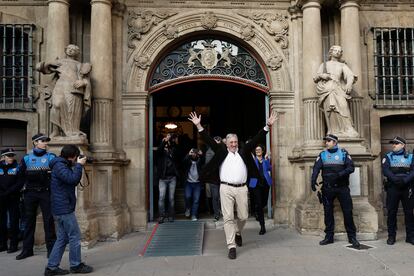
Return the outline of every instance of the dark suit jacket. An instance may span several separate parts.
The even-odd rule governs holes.
[[[209,136],[205,130],[199,132],[203,140],[207,145],[211,147],[215,154],[209,163],[205,165],[200,175],[201,182],[207,183],[220,184],[219,169],[221,165],[227,156],[228,152],[226,145],[222,143],[218,144],[215,142],[213,138]],[[267,132],[262,128],[254,138],[247,144],[243,148],[239,148],[239,152],[247,168],[248,177],[247,182],[248,184],[250,176],[251,177],[259,178],[257,169],[252,155],[252,151],[257,144],[266,136]]]

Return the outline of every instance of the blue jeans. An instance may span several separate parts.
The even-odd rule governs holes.
[[[169,201],[168,216],[173,218],[175,213],[174,208],[174,200],[176,185],[176,178],[174,175],[173,177],[169,177],[165,179],[159,179],[159,200],[158,204],[159,210],[159,215],[160,217],[164,217],[166,216],[165,209],[165,200],[167,188],[168,186]]]
[[[56,269],[59,265],[65,250],[66,245],[69,243],[69,259],[70,267],[75,267],[81,263],[81,235],[77,220],[74,212],[68,214],[55,216],[55,220],[57,225],[57,239],[54,245],[51,253],[49,257],[47,267],[51,269]]]
[[[199,204],[199,200],[201,191],[201,183],[199,182],[194,182],[194,183],[186,181],[185,188],[185,201],[186,209],[190,209],[190,205],[191,207],[191,215],[197,217],[198,213]],[[192,200],[192,205],[191,202],[191,198]]]

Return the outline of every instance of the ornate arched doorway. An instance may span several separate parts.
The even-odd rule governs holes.
[[[246,141],[254,135],[265,123],[265,118],[268,113],[268,78],[262,62],[238,42],[232,40],[227,37],[206,35],[189,38],[172,47],[162,55],[151,70],[148,80],[148,89],[150,93],[149,116],[149,166],[150,170],[149,185],[149,219],[152,220],[157,215],[158,187],[158,181],[155,164],[157,161],[155,155],[156,150],[162,139],[168,134],[173,134],[177,136],[177,166],[180,167],[180,162],[191,148],[195,147],[205,151],[204,145],[200,141],[191,123],[187,119],[188,114],[194,110],[201,114],[206,127],[213,136],[217,135],[223,137],[228,133],[238,133],[240,141]],[[178,215],[184,213],[184,183],[183,178],[176,183],[175,210]],[[202,190],[200,213],[205,216],[208,211],[208,200],[204,200],[206,193]],[[271,198],[268,205],[268,213],[271,217]],[[270,145],[270,141],[261,141],[265,144]]]

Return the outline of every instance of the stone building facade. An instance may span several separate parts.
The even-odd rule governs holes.
[[[344,50],[343,58],[358,78],[349,104],[355,129],[360,133],[356,138],[342,139],[341,143],[353,156],[357,169],[352,180],[355,220],[360,238],[375,239],[378,232],[384,228],[384,206],[380,157],[387,149],[386,140],[395,134],[407,137],[411,147],[414,142],[414,105],[412,52],[414,45],[414,0],[347,0],[213,1],[185,0],[181,1],[165,0],[0,0],[1,49],[11,48],[12,60],[2,63],[2,94],[0,98],[1,145],[30,149],[30,137],[37,132],[50,133],[48,107],[44,99],[44,86],[50,80],[34,71],[34,64],[42,60],[53,60],[64,55],[64,49],[69,43],[80,45],[83,61],[92,63],[92,111],[83,129],[88,133],[88,144],[79,145],[96,159],[88,166],[89,186],[79,193],[78,212],[85,241],[93,242],[102,237],[118,237],[128,232],[144,229],[152,215],[153,180],[152,171],[152,98],[157,92],[186,82],[211,81],[237,84],[265,94],[268,106],[279,113],[279,120],[271,131],[270,146],[273,159],[274,197],[272,204],[274,223],[288,225],[303,233],[319,234],[323,228],[323,211],[310,187],[310,175],[314,160],[323,147],[321,140],[326,131],[323,115],[319,109],[313,78],[321,63],[326,62],[329,46],[340,44]],[[213,71],[221,63],[225,67],[238,56],[234,51],[227,55],[224,48],[191,48],[187,54],[191,58],[182,63],[187,73],[155,80],[156,73],[170,52],[184,44],[205,39],[224,41],[223,45],[244,49],[264,77],[260,80],[239,75],[235,70]],[[22,55],[15,54],[15,45],[5,42],[14,40],[21,38]],[[204,68],[198,75],[191,71],[191,60]],[[8,72],[6,66],[11,68],[24,66],[27,73]],[[344,231],[338,211],[337,233]],[[60,144],[52,140],[51,149],[58,151]],[[21,137],[19,145],[15,145],[16,138],[11,139],[12,134]],[[13,79],[9,86],[7,79]]]

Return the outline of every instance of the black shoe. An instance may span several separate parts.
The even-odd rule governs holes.
[[[215,216],[214,218],[216,222],[219,221],[220,217],[221,216]]]
[[[164,223],[165,217],[159,217],[158,220],[159,225],[160,224]]]
[[[65,270],[60,268],[59,267],[55,269],[51,269],[47,267],[46,268],[44,274],[46,276],[61,275],[65,275],[70,273],[70,271],[69,270]]]
[[[7,246],[1,246],[0,248],[0,252],[7,251],[8,250]]]
[[[332,238],[328,238],[326,237],[321,241],[319,243],[321,246],[330,244],[334,243],[334,239]]]
[[[349,240],[348,240],[351,245],[352,243],[352,247],[357,248],[361,247],[360,246],[360,243],[359,242],[356,238],[352,237],[353,238],[349,238]]]
[[[33,256],[33,251],[27,251],[23,250],[20,254],[16,256],[16,260],[19,260],[27,258]]]
[[[236,234],[235,237],[235,242],[237,246],[241,247],[242,245],[242,236],[240,234]]]
[[[236,248],[230,248],[228,254],[228,258],[231,259],[236,259]]]
[[[406,238],[406,243],[410,243],[410,244],[414,245],[414,238]]]
[[[7,253],[13,253],[18,251],[18,247],[16,246],[11,246],[7,251]]]
[[[87,265],[83,263],[81,263],[77,266],[73,267],[70,268],[70,272],[75,274],[76,273],[81,274],[85,274],[93,272],[93,268],[92,267]]]
[[[396,241],[396,238],[393,236],[389,236],[386,242],[388,245],[394,245]]]
[[[266,233],[266,229],[264,225],[262,225],[260,231],[259,230],[259,235],[264,235]]]

